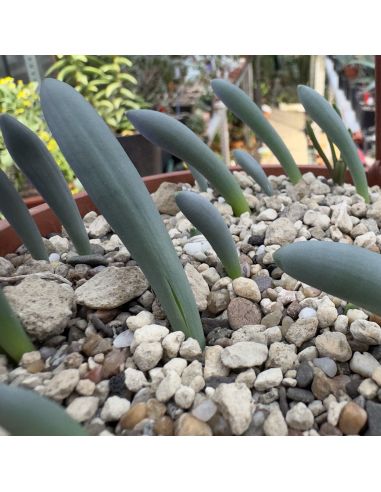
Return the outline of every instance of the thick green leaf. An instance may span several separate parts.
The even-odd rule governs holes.
[[[231,234],[224,220],[218,210],[204,197],[196,193],[187,191],[183,191],[176,194],[176,202],[182,212],[195,227],[207,238],[223,265],[229,276],[233,279],[241,276],[242,274],[236,247]]]
[[[0,289],[0,345],[2,348],[14,361],[18,362],[24,353],[35,350],[33,345],[17,317],[11,308],[1,288]]]
[[[0,384],[0,425],[12,435],[19,436],[86,436],[87,434],[85,430],[81,425],[71,418],[61,406],[31,390],[18,387]]]
[[[28,128],[10,115],[4,113],[0,118],[0,127],[3,134],[5,144],[10,154],[18,166],[34,185],[58,217],[72,240],[77,252],[81,255],[91,254],[90,245],[87,234],[76,204],[69,190],[62,172],[56,164],[52,156],[42,141]]]
[[[328,170],[331,176],[332,174],[332,166],[327,156],[320,145],[320,144],[315,134],[309,121],[306,121],[306,126],[307,134],[311,140],[313,146],[318,153],[322,159]]]
[[[358,156],[357,149],[346,128],[340,117],[324,97],[314,90],[306,86],[298,85],[298,95],[301,102],[309,116],[316,122],[339,149],[344,160],[352,176],[357,193],[363,197],[368,204],[369,202],[369,194],[365,170]]]
[[[238,150],[234,150],[233,155],[235,159],[238,164],[248,175],[252,177],[261,188],[263,192],[269,196],[273,196],[273,188],[262,167],[251,155],[244,151]]]
[[[236,216],[250,210],[246,200],[242,192],[238,183],[224,164],[209,147],[188,128],[177,120],[161,112],[149,110],[131,110],[127,112],[128,118],[139,132],[146,138],[156,145],[161,147],[171,154],[176,156],[195,168],[206,177],[206,178],[225,199],[231,205]]]
[[[159,299],[161,304],[167,315],[173,330],[182,330],[186,335],[197,339],[202,347],[205,342],[199,315],[191,289],[168,234],[153,201],[135,167],[108,127],[85,99],[68,85],[52,79],[47,79],[42,83],[41,99],[44,116],[63,153],[92,199],[139,264]]]
[[[340,243],[313,241],[294,243],[283,247],[275,252],[274,259],[277,265],[290,276],[332,295],[348,301],[381,316],[380,288],[381,284],[381,255],[356,246]]]
[[[14,187],[4,172],[0,169],[0,210],[19,236],[34,259],[39,260],[48,260],[48,255],[44,245],[39,231],[26,206]]]
[[[208,184],[206,179],[203,174],[202,174],[196,169],[193,166],[189,165],[188,166],[194,179],[197,183],[200,190],[201,191],[206,193],[207,189]]]
[[[215,93],[230,110],[242,121],[249,126],[270,149],[279,161],[285,172],[294,185],[301,179],[302,175],[291,154],[281,138],[276,131],[267,120],[260,109],[250,98],[246,93],[236,86],[225,80],[219,79],[214,79],[211,84]]]

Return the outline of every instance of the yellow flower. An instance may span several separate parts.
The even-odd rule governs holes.
[[[44,130],[40,130],[38,133],[39,137],[45,142],[49,142],[50,138],[51,138],[49,134],[45,131]]]
[[[55,152],[58,148],[58,146],[55,140],[54,139],[50,139],[48,143],[47,142],[47,147],[50,152]]]
[[[22,108],[18,108],[15,110],[15,114],[17,115],[21,115],[20,114],[24,113],[25,110]]]

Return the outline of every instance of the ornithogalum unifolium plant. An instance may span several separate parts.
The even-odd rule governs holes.
[[[108,127],[88,102],[74,89],[65,83],[47,78],[41,85],[41,100],[43,112],[49,127],[66,158],[95,204],[132,254],[150,283],[166,313],[173,330],[181,330],[188,336],[197,339],[202,347],[205,345],[203,330],[193,294],[182,267],[165,227],[153,201],[135,167]]]
[[[234,158],[237,163],[248,175],[252,177],[261,188],[263,192],[269,196],[273,196],[273,189],[271,184],[262,167],[251,155],[244,151],[240,150],[234,150],[233,153]]]
[[[339,149],[342,157],[352,176],[357,193],[362,196],[367,203],[369,203],[369,193],[365,170],[359,158],[357,149],[349,133],[342,120],[335,109],[328,103],[328,101],[317,92],[311,88],[303,85],[298,85],[298,92],[299,99],[308,114],[322,129],[326,133],[328,137]]]
[[[295,184],[301,179],[302,175],[291,154],[281,138],[264,116],[260,109],[245,92],[235,85],[225,80],[219,79],[214,79],[211,84],[214,92],[222,101],[235,115],[238,118],[250,127],[257,136],[268,146],[280,163],[292,183]]]
[[[31,390],[17,387],[0,384],[0,426],[12,435],[25,436],[87,436],[85,429],[80,424],[70,417],[63,407]]]
[[[0,211],[15,230],[18,235],[21,239],[32,256],[36,260],[48,260],[48,255],[39,231],[26,206],[17,191],[4,172],[0,169]]]
[[[238,216],[250,210],[247,202],[237,181],[231,174],[227,167],[207,145],[188,128],[183,124],[174,118],[157,111],[149,110],[132,110],[127,112],[128,117],[138,131],[146,138],[155,144],[181,159],[205,176],[209,182],[225,199],[232,207],[234,215]]]
[[[9,304],[1,288],[0,289],[0,348],[11,357],[17,363],[25,352],[29,352],[34,350],[34,346],[25,331],[21,323]]]
[[[223,218],[215,206],[213,206],[208,199],[196,193],[187,191],[183,191],[176,194],[176,202],[182,212],[188,219],[209,241],[223,265],[229,276],[233,279],[241,276],[241,269],[235,244],[231,234]]]
[[[56,164],[52,156],[42,141],[30,130],[16,119],[6,113],[0,116],[0,128],[2,132],[5,144],[10,154],[18,166],[33,184],[56,214],[65,228],[79,254],[86,255],[91,253],[90,243],[82,220],[75,202],[72,196],[61,171]]]
[[[274,254],[274,260],[279,267],[292,277],[339,298],[346,300],[375,314],[381,315],[380,289],[381,285],[381,255],[356,246],[341,243],[320,241],[309,241],[307,242],[297,242],[278,249]]]

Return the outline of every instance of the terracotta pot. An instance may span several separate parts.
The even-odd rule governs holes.
[[[61,223],[46,203],[30,208],[30,212],[43,236],[56,232],[58,234],[61,230]],[[149,192],[154,193],[162,182],[187,183],[193,184],[194,181],[190,171],[181,171],[177,172],[160,174],[144,177],[143,179]],[[0,221],[0,256],[14,252],[21,245],[21,241],[13,229],[6,220]],[[98,211],[86,192],[81,192],[74,197],[82,217],[91,210]],[[313,165],[301,165],[299,167],[302,173],[312,172],[316,175],[328,177],[328,170],[324,167]],[[370,186],[377,184],[381,184],[381,171],[380,166],[375,166],[367,172]],[[283,167],[276,165],[263,165],[266,174],[278,176],[284,173]],[[346,181],[351,183],[351,178],[348,172],[346,174]],[[240,168],[232,166],[231,170],[239,170]]]

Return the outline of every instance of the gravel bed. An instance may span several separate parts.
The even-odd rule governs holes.
[[[72,417],[83,424],[91,435],[281,435],[381,435],[381,319],[296,280],[281,271],[273,262],[273,253],[281,246],[295,241],[322,240],[350,243],[380,253],[381,239],[381,195],[379,186],[371,187],[371,204],[367,206],[352,185],[334,186],[329,180],[307,173],[298,185],[292,186],[285,176],[270,177],[275,194],[268,198],[245,172],[235,172],[252,211],[233,218],[231,207],[209,189],[206,194],[224,216],[238,248],[243,276],[231,281],[205,237],[193,234],[192,226],[177,208],[174,197],[179,189],[191,189],[190,185],[163,183],[153,196],[193,290],[207,341],[204,352],[194,338],[185,340],[182,332],[169,330],[166,317],[141,270],[103,217],[91,211],[83,219],[93,246],[93,255],[79,258],[65,232],[43,239],[50,252],[50,262],[32,260],[24,247],[0,259],[0,279],[7,297],[39,350],[25,354],[16,368],[4,355],[0,355],[0,382],[29,388],[61,404]]]

